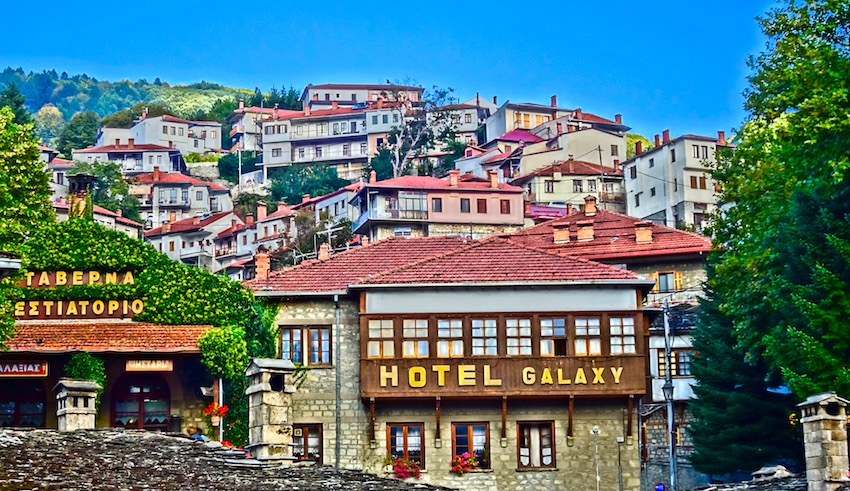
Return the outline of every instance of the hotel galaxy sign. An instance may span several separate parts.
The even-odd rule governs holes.
[[[100,318],[130,318],[144,311],[144,303],[142,299],[92,299],[64,298],[60,297],[50,299],[37,299],[17,301],[14,306],[14,317],[18,320],[102,319]],[[71,271],[31,271],[26,273],[20,283],[20,287],[30,289],[71,287],[78,286],[119,285],[134,285],[135,278],[132,272]]]

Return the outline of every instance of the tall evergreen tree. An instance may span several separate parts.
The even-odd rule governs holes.
[[[66,158],[72,158],[72,149],[80,149],[85,148],[94,144],[100,119],[94,111],[86,111],[84,112],[75,114],[61,132],[58,139],[57,150]]]
[[[10,108],[14,115],[14,123],[19,124],[24,124],[32,122],[32,118],[25,106],[26,98],[19,90],[16,83],[10,82],[0,95],[0,107],[6,106]]]

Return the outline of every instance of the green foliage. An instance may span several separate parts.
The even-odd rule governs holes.
[[[56,145],[59,135],[64,127],[65,123],[62,113],[53,104],[47,104],[38,110],[34,117],[34,122],[37,135],[45,145],[52,146]]]
[[[17,84],[13,83],[9,83],[0,95],[0,107],[9,107],[12,111],[14,115],[13,122],[17,124],[26,124],[32,122],[32,118],[25,106],[26,97],[19,91]]]
[[[129,194],[129,186],[127,181],[123,178],[121,164],[113,162],[75,162],[74,166],[67,174],[72,175],[82,173],[91,174],[97,177],[97,181],[90,195],[94,204],[113,211],[121,210],[123,216],[135,221],[141,222],[139,211],[140,203],[137,197]]]
[[[259,202],[262,201],[267,203],[267,213],[272,213],[274,208],[276,210],[276,203],[268,203],[269,196],[261,195],[250,193],[243,193],[238,196],[238,201],[234,203],[234,210],[237,215],[244,218],[250,214],[257,218],[257,207]]]
[[[138,102],[130,107],[118,111],[103,117],[100,123],[102,127],[113,128],[123,128],[128,129],[132,127],[135,120],[139,118],[144,110],[147,109],[147,117],[156,117],[164,115],[177,116],[170,108],[161,104],[144,102]]]
[[[384,180],[392,178],[393,176],[392,156],[390,150],[386,148],[381,148],[375,156],[373,156],[364,170],[364,178],[367,182],[371,171],[376,171],[376,180]]]
[[[75,114],[60,133],[57,146],[57,150],[66,158],[72,158],[72,149],[81,149],[93,145],[96,139],[99,119],[96,113],[92,111],[83,112]]]
[[[296,165],[275,169],[274,173],[269,175],[270,184],[270,191],[273,201],[283,201],[291,205],[302,202],[302,197],[306,194],[312,197],[325,195],[349,184],[347,180],[339,178],[335,167],[314,163],[307,165]]]
[[[239,152],[233,152],[222,156],[218,161],[218,166],[220,177],[234,183],[238,182],[239,164],[239,155],[241,152],[242,158],[242,174],[256,170],[256,163],[257,159],[251,152],[243,151]]]
[[[215,377],[222,377],[231,378],[241,375],[248,363],[248,356],[244,330],[239,327],[227,326],[212,328],[201,336],[198,343],[202,353],[202,361]]]
[[[17,251],[27,234],[54,220],[54,213],[49,201],[51,192],[49,186],[47,173],[44,172],[37,141],[31,124],[19,125],[13,122],[14,115],[10,108],[0,108],[0,251]]]
[[[219,154],[211,153],[206,153],[202,154],[196,153],[190,153],[184,156],[184,160],[186,163],[209,162],[218,162],[221,157]]]
[[[653,147],[649,139],[641,135],[634,133],[626,133],[626,158],[631,159],[635,157],[635,143],[638,141],[642,142],[643,152]]]
[[[435,168],[432,174],[437,177],[441,177],[447,174],[450,170],[454,170],[456,168],[455,163],[456,160],[463,157],[467,144],[455,139],[451,139],[444,143],[442,150],[444,152],[450,152],[450,154],[443,157],[442,161],[442,165]]]
[[[18,292],[21,290],[16,286],[21,276],[18,274],[13,274],[1,280],[0,281],[0,351],[6,348],[5,341],[11,337],[15,331],[14,319],[13,315],[14,309],[14,302],[18,297]]]
[[[330,228],[339,229],[332,233],[330,245],[332,249],[339,249],[345,247],[353,239],[352,224],[348,219],[332,220],[325,215],[316,224],[314,211],[307,209],[300,209],[295,218],[296,229],[298,233],[288,248],[281,248],[270,253],[273,269],[277,269],[295,264],[295,254],[307,254],[316,253],[319,246],[324,243],[328,242],[328,235],[323,232]]]
[[[106,378],[105,363],[101,358],[94,356],[87,352],[79,352],[71,355],[64,367],[64,376],[69,378],[81,380],[92,380],[102,387],[97,392],[96,405],[99,406],[102,395],[106,386]]]

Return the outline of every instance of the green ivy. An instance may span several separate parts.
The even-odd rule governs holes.
[[[69,378],[75,379],[95,381],[102,388],[97,391],[96,405],[99,406],[104,387],[106,386],[106,374],[104,361],[101,358],[94,356],[87,352],[79,352],[71,355],[69,360],[64,367],[64,375]]]

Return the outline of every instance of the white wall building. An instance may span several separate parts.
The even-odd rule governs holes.
[[[221,152],[221,123],[206,121],[190,121],[166,115],[148,118],[143,115],[142,119],[136,122],[130,131],[130,137],[139,143],[153,144],[168,148],[175,148],[184,154],[195,153]]]
[[[399,97],[418,105],[425,90],[421,87],[389,84],[326,84],[314,85],[310,84],[306,86],[302,93],[301,100],[304,109],[330,109],[335,102],[339,106],[352,106],[367,103],[376,102],[380,100],[393,101],[397,93]]]
[[[136,143],[135,138],[130,138],[127,144],[98,146],[72,150],[73,160],[83,162],[113,162],[121,165],[122,172],[127,175],[134,175],[147,172],[153,172],[154,166],[176,172],[185,172],[186,168],[182,155],[178,149],[154,144]]]
[[[180,173],[160,172],[156,166],[153,172],[136,176],[130,187],[130,194],[137,196],[140,200],[140,214],[145,219],[147,228],[158,227],[167,222],[176,222],[187,218],[215,213],[232,211],[233,205],[229,189],[219,184],[190,177]]]

